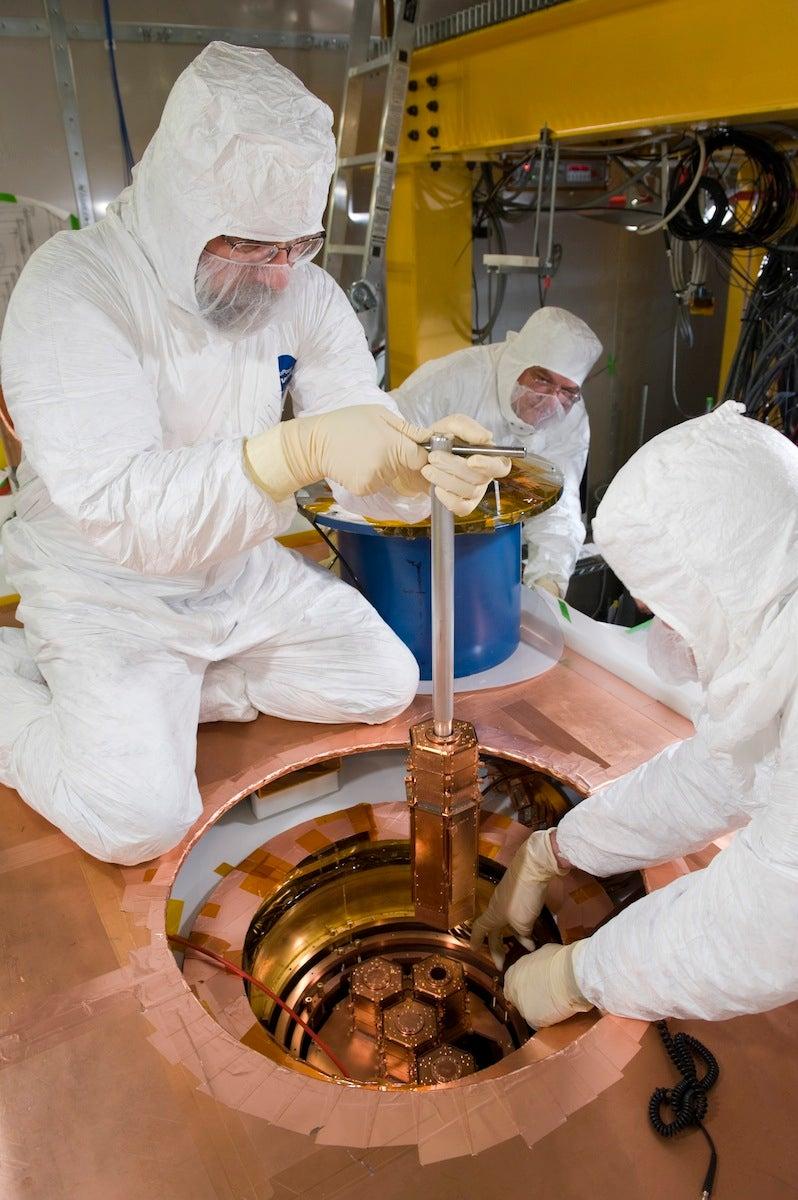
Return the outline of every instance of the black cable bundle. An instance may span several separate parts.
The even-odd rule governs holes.
[[[733,128],[702,134],[706,156],[701,178],[684,206],[668,222],[670,234],[688,241],[706,241],[720,248],[734,250],[771,246],[781,234],[794,223],[795,197],[792,171],[789,159],[769,141],[755,134]],[[672,174],[667,210],[672,211],[693,186],[701,158],[699,141],[679,160]],[[724,180],[731,166],[736,166],[737,176],[749,197],[749,203],[736,203],[730,198]],[[741,171],[740,163],[747,163],[749,169]]]
[[[118,77],[110,0],[103,0],[103,14],[106,37],[106,47],[108,54],[112,86],[117,114],[120,138],[122,148],[127,182],[131,183],[132,171],[135,161],[129,136]]]
[[[682,1077],[676,1087],[655,1089],[649,1102],[648,1115],[653,1128],[663,1138],[670,1138],[690,1128],[699,1128],[710,1148],[710,1161],[703,1183],[701,1200],[708,1200],[712,1193],[717,1166],[717,1152],[713,1140],[703,1124],[708,1108],[707,1094],[719,1078],[719,1065],[714,1055],[697,1039],[686,1033],[671,1034],[666,1021],[660,1020],[655,1024],[668,1054]],[[667,1121],[662,1114],[663,1105],[669,1107],[675,1116]],[[700,1079],[697,1074],[696,1058],[704,1064],[705,1072]]]
[[[798,445],[798,227],[766,255],[759,276],[753,284],[743,315],[740,335],[724,391],[724,400],[734,400],[744,404],[749,416],[772,425]]]
[[[749,416],[772,425],[798,442],[798,225],[796,221],[796,190],[790,158],[770,142],[751,132],[730,128],[702,134],[693,147],[679,159],[672,173],[667,210],[683,206],[668,220],[668,234],[678,239],[708,246],[720,267],[728,273],[730,286],[743,286],[749,293],[742,321],[740,336],[722,398],[742,402]],[[750,278],[734,251],[763,249],[767,252],[758,278]],[[730,185],[726,177],[734,169],[736,182]]]
[[[517,168],[503,174],[497,184],[493,185],[492,168],[488,163],[482,165],[480,180],[474,191],[474,202],[478,203],[474,217],[475,233],[485,224],[489,249],[493,238],[500,254],[506,252],[506,241],[497,198],[498,193],[506,180]],[[487,284],[489,316],[483,325],[480,321],[479,310],[479,296],[475,274],[472,270],[472,285],[475,302],[475,322],[472,328],[472,343],[483,344],[489,342],[504,301],[507,285],[507,276],[501,272],[494,283],[493,274],[488,274]],[[477,202],[477,194],[481,188],[486,189],[486,196]]]

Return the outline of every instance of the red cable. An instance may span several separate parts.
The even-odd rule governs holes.
[[[318,1047],[330,1060],[345,1079],[351,1080],[351,1076],[343,1064],[321,1038],[299,1015],[266,985],[244,970],[222,956],[177,935],[167,934],[168,940],[182,947],[186,950],[190,950],[217,963],[230,973],[236,975],[245,980],[262,992],[284,1011],[305,1031]]]

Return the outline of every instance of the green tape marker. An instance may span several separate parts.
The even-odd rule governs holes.
[[[624,631],[628,634],[635,634],[645,629],[652,624],[654,618],[652,617],[632,627],[627,627]]]
[[[74,214],[70,214],[69,220],[71,229],[75,230],[80,228],[80,223],[78,219]]]
[[[607,361],[607,372],[609,376],[613,376],[617,374],[617,363],[615,355],[609,354]]]
[[[558,600],[560,610],[563,617],[566,620],[570,623],[572,623],[568,606],[563,600]]]
[[[17,203],[17,198],[14,194],[10,193],[0,193],[0,202]]]

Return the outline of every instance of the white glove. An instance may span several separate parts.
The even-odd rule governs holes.
[[[533,832],[525,843],[518,849],[504,875],[496,887],[484,912],[474,921],[471,937],[471,948],[478,951],[487,935],[491,955],[497,967],[501,968],[505,955],[502,939],[502,930],[509,924],[523,946],[530,950],[535,948],[529,936],[543,906],[547,885],[553,877],[566,875],[568,868],[559,866],[551,845],[553,829]]]
[[[520,959],[507,970],[504,982],[505,995],[533,1029],[537,1029],[557,1023],[577,1013],[589,1011],[593,1006],[583,995],[576,980],[574,963],[588,939],[583,939],[565,946],[550,943]]]
[[[417,444],[420,439],[413,436],[414,430],[396,413],[380,405],[345,407],[315,416],[302,417],[282,423],[245,441],[244,455],[249,474],[259,486],[276,500],[285,500],[299,488],[326,478],[339,484],[355,495],[367,495],[391,486],[401,494],[412,495],[423,491],[425,486],[421,471],[427,461],[427,453]]]
[[[422,470],[423,477],[435,487],[435,494],[444,506],[458,516],[466,516],[472,512],[484,495],[489,483],[507,475],[511,469],[511,459],[474,454],[466,458],[443,451],[431,451],[427,465]],[[445,433],[468,445],[489,445],[493,439],[488,430],[472,419],[461,414],[453,414],[438,421],[428,428],[418,431],[418,440],[427,442],[433,433]]]

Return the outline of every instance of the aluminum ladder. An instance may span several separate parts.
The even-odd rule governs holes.
[[[372,351],[385,339],[385,249],[396,174],[397,157],[408,87],[410,62],[415,37],[418,0],[395,0],[391,37],[378,44],[382,52],[371,57],[375,0],[355,0],[343,98],[337,137],[337,156],[327,214],[327,235],[321,264],[345,289],[354,308],[371,326]],[[357,143],[369,77],[383,76],[384,90],[376,149],[362,152]],[[352,202],[356,172],[372,172],[368,212],[353,214]]]

